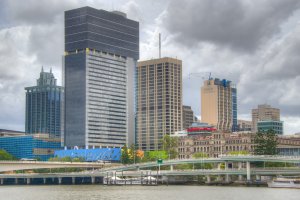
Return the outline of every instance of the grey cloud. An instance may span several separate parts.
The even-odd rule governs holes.
[[[300,75],[300,27],[297,29],[288,36],[282,44],[278,45],[276,45],[271,56],[267,58],[265,62],[262,67],[262,71],[261,75],[270,80],[275,80],[273,79],[282,80],[294,78]]]
[[[61,63],[64,50],[64,39],[63,24],[61,23],[54,23],[56,24],[48,25],[43,25],[33,26],[31,30],[29,38],[28,37],[29,43],[29,51],[30,51],[36,55],[38,59],[38,62],[42,65],[61,67]]]
[[[80,6],[79,1],[71,0],[63,0],[65,1],[57,0],[30,0],[22,1],[10,0],[6,0],[5,3],[8,11],[7,13],[12,23],[19,23],[32,25],[37,24],[48,24],[53,23],[57,16],[63,15],[64,11],[70,9],[75,8]]]
[[[259,48],[264,41],[269,39],[280,31],[280,24],[292,15],[295,10],[299,9],[300,5],[300,1],[296,0],[259,0],[255,1],[227,0],[200,0],[202,1],[194,0],[185,1],[181,0],[175,0],[170,2],[165,20],[166,27],[170,34],[177,34],[177,42],[184,45],[190,46],[199,42],[207,42],[231,48],[238,51],[251,52]]]

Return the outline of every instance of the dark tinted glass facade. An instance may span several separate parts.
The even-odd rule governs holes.
[[[121,147],[128,142],[128,134],[134,132],[134,104],[131,104],[130,98],[134,100],[134,71],[139,54],[139,24],[119,14],[87,7],[65,11],[65,95],[65,145],[69,147],[75,146],[84,147]]]
[[[232,126],[232,131],[238,131],[238,127],[237,114],[237,90],[236,88],[232,88],[232,113],[233,111],[232,116],[233,121]]]
[[[30,134],[45,133],[49,134],[53,138],[61,138],[61,123],[62,109],[61,109],[64,98],[63,97],[63,88],[56,85],[56,80],[51,72],[42,72],[40,73],[40,77],[37,81],[37,86],[29,87],[25,88],[26,92],[26,120],[25,125],[26,133]]]
[[[139,23],[137,22],[115,13],[96,9],[89,7],[85,7],[76,9],[65,12],[65,52],[71,52],[82,49],[90,48],[128,57],[138,60],[139,56]]]

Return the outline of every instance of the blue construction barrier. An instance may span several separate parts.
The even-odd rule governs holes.
[[[96,149],[82,149],[62,150],[58,150],[54,152],[54,156],[57,157],[62,158],[66,157],[75,158],[81,158],[88,162],[103,161],[109,161],[116,162],[120,161],[121,155],[121,148],[100,148]]]

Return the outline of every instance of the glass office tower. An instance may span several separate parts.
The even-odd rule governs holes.
[[[63,96],[63,87],[57,85],[57,81],[54,77],[52,71],[46,72],[42,69],[40,77],[37,81],[37,86],[29,87],[25,87],[26,93],[26,114],[25,130],[27,134],[48,133],[50,138],[61,138],[62,126],[61,128],[62,104],[64,99]]]
[[[238,127],[237,112],[237,90],[234,86],[232,89],[232,113],[233,111],[232,116],[233,121],[232,126],[232,131],[234,132],[238,131]]]
[[[89,7],[84,7],[65,12],[65,59],[64,66],[65,88],[65,145],[69,147],[77,146],[80,147],[121,147],[126,143],[130,144],[134,142],[134,75],[137,61],[139,57],[139,23],[133,20],[127,19],[125,14],[120,12],[110,12]]]

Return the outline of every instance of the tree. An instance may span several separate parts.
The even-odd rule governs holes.
[[[9,153],[2,149],[1,151],[0,149],[0,160],[16,160],[16,158]]]
[[[121,154],[121,162],[124,164],[129,164],[130,162],[130,157],[128,149],[126,144],[122,147]]]
[[[194,168],[197,169],[204,169],[202,168],[207,169],[212,169],[213,167],[214,166],[210,163],[203,163],[205,164],[201,163],[196,163],[195,165],[194,163]],[[200,152],[196,153],[195,153],[191,156],[194,158],[207,158],[209,157],[208,154]]]
[[[270,129],[266,132],[258,132],[255,137],[254,140],[255,145],[254,154],[259,155],[273,155],[277,154],[277,150],[276,148],[278,143],[277,141],[277,137],[274,131],[275,130]]]
[[[163,150],[167,151],[168,155],[169,155],[169,159],[173,159],[177,158],[178,152],[177,153],[178,142],[178,138],[176,137],[172,137],[169,135],[165,135],[162,140],[163,148]]]
[[[232,151],[228,152],[228,155],[249,155],[249,152],[245,150],[241,150],[243,151]]]

